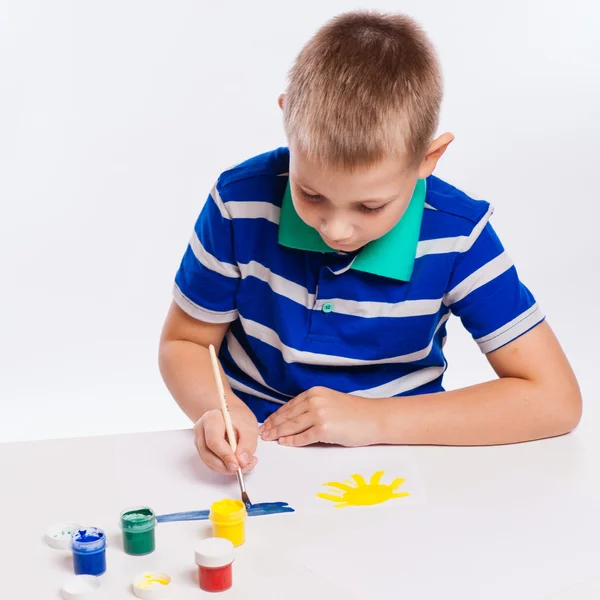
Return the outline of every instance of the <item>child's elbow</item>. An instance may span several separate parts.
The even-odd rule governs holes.
[[[576,382],[562,389],[554,395],[555,399],[553,412],[554,416],[554,425],[557,430],[556,435],[564,435],[574,430],[580,422],[582,415],[582,397],[579,385]]]

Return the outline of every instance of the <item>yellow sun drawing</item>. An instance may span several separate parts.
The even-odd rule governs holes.
[[[399,478],[395,479],[388,485],[381,484],[380,481],[384,473],[383,471],[378,471],[373,474],[368,484],[363,476],[358,474],[351,475],[355,483],[330,482],[322,485],[328,486],[332,492],[338,492],[338,496],[331,493],[319,493],[316,497],[336,502],[335,508],[341,508],[351,506],[368,506],[383,503],[393,499],[409,496],[408,492],[394,493],[404,483],[405,479]]]

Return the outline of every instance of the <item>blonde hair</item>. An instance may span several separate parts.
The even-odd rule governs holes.
[[[419,25],[408,16],[367,11],[356,11],[339,15],[324,25],[302,49],[289,73],[289,82],[283,104],[284,124],[288,140],[293,140],[303,152],[325,164],[350,169],[373,164],[387,156],[405,155],[411,163],[418,163],[423,159],[437,129],[442,95],[442,84],[439,64],[432,45]]]

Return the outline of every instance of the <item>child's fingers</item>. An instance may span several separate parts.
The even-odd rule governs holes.
[[[196,447],[201,459],[210,470],[221,473],[227,473],[228,471],[224,463],[213,453],[207,447],[203,436],[196,438]]]
[[[253,470],[256,465],[258,461],[258,457],[254,456],[252,457],[251,457],[248,463],[245,467],[242,468],[242,472],[245,474],[248,473]]]
[[[281,422],[281,420],[285,420],[291,413],[297,410],[299,405],[300,407],[308,397],[308,392],[304,392],[289,401],[266,419],[263,425],[263,428],[268,428]]]
[[[231,447],[226,439],[226,430],[224,421],[221,412],[216,410],[205,413],[199,423],[200,429],[197,436],[200,446],[205,446],[207,450],[213,454],[222,461],[228,472],[235,473],[238,468],[238,461]],[[208,459],[204,461],[208,463]]]
[[[295,435],[305,431],[314,425],[315,425],[315,415],[309,412],[305,412],[297,416],[290,418],[279,425],[272,428],[263,433],[263,439],[268,440],[274,440],[286,436]]]
[[[284,412],[279,413],[282,409],[271,415],[268,420],[264,424],[262,434],[263,439],[270,439],[272,438],[271,434],[272,430],[291,420],[297,419],[304,414],[308,414],[309,408],[307,402],[301,401],[290,407]]]
[[[286,437],[282,437],[278,439],[279,444],[286,446],[292,446],[299,447],[313,444],[323,440],[319,436],[315,427],[311,427],[311,428],[296,435]]]
[[[258,439],[258,431],[256,425],[252,427],[246,426],[238,427],[238,447],[236,453],[240,466],[245,467],[253,457],[256,451]]]
[[[229,444],[222,435],[219,435],[219,432],[214,430],[205,431],[206,447],[223,462],[229,472],[234,473],[238,470],[238,461]]]

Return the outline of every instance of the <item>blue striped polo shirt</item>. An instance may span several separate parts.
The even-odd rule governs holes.
[[[289,150],[282,147],[251,159],[221,174],[202,209],[175,278],[174,300],[187,314],[203,322],[231,324],[220,350],[220,360],[232,388],[261,421],[287,401],[315,385],[368,398],[423,394],[443,391],[442,381],[447,365],[443,350],[446,337],[446,323],[452,314],[458,316],[484,353],[492,352],[527,332],[544,318],[533,297],[522,282],[489,221],[493,209],[487,202],[474,200],[456,188],[433,176],[418,182],[407,212],[390,234],[397,230],[396,240],[376,240],[356,253],[340,254],[320,246],[318,232],[311,243],[309,228],[295,216],[288,185]]]

